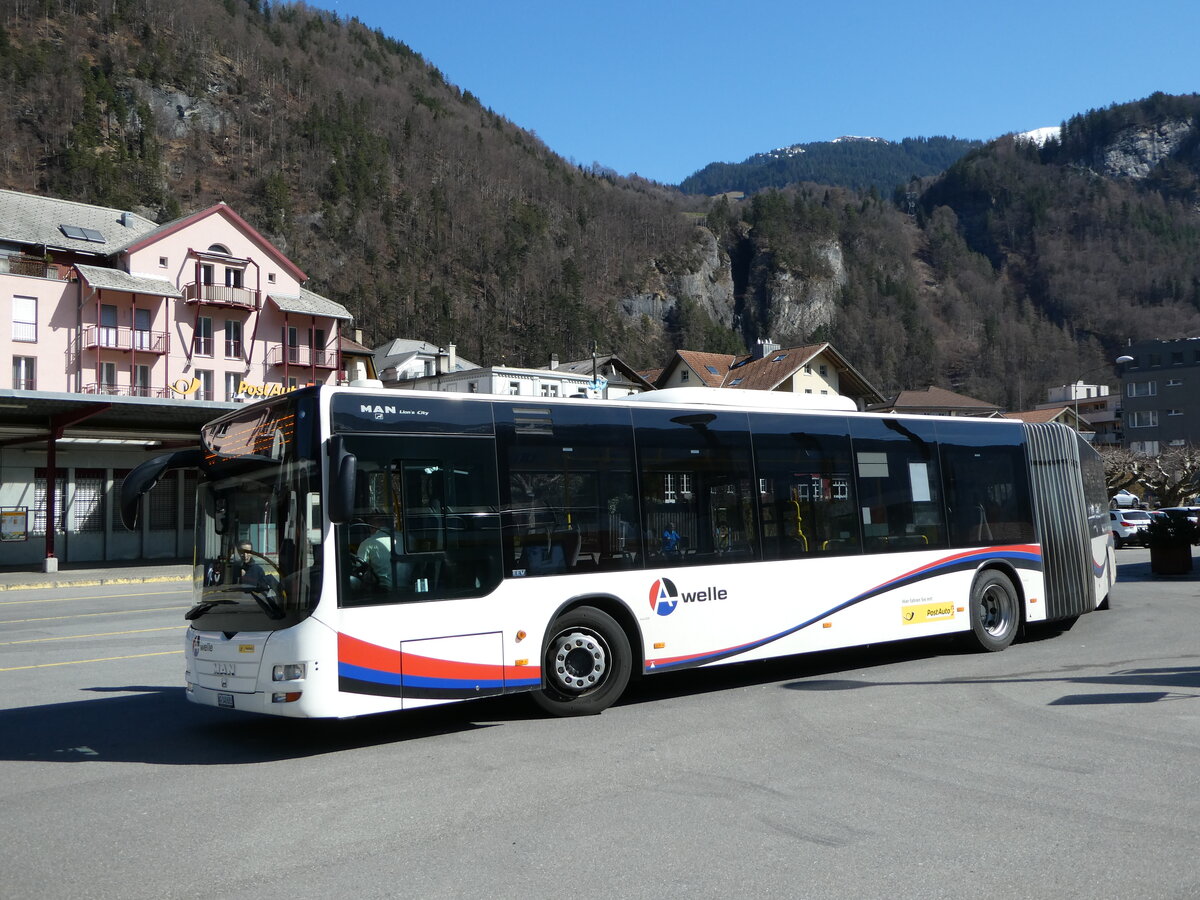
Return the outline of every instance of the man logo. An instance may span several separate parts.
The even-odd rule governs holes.
[[[670,615],[675,609],[678,603],[678,592],[673,582],[666,578],[660,578],[654,582],[649,593],[649,601],[652,610],[661,616]]]

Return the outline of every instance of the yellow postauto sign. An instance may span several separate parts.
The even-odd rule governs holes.
[[[270,397],[296,390],[296,387],[286,387],[281,383],[255,384],[240,381],[237,393],[243,395],[253,397]],[[184,378],[178,379],[168,387],[178,395],[189,396],[198,390],[201,383],[198,378],[194,377],[190,379]]]
[[[907,625],[925,623],[953,619],[955,615],[955,606],[950,602],[932,602],[927,601],[902,606],[901,610],[903,623]]]

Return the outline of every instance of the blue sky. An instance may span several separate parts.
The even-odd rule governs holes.
[[[553,151],[582,165],[598,164],[672,185],[712,161],[735,161],[778,147],[851,135],[889,138],[942,135],[984,139],[1056,124],[1078,112],[1144,97],[1158,90],[1174,94],[1200,92],[1195,40],[1200,30],[1200,1],[1167,0],[1141,5],[1109,0],[1011,0],[983,5],[955,0],[842,0],[832,3],[807,0],[612,0],[596,3],[555,0],[316,0],[311,5],[334,10],[402,41],[489,108],[538,135]]]

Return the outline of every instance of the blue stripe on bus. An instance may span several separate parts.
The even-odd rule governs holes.
[[[1041,552],[1021,550],[997,550],[993,548],[975,553],[962,554],[924,566],[861,593],[795,626],[770,636],[725,649],[660,663],[653,663],[653,671],[667,671],[700,666],[748,652],[791,635],[845,609],[886,592],[921,581],[933,576],[964,569],[974,569],[982,561],[1004,559],[1019,568],[1042,569]]]

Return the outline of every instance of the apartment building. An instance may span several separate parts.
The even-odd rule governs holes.
[[[1152,340],[1133,343],[1122,351],[1133,360],[1121,366],[1122,394],[1121,422],[1124,445],[1137,452],[1156,453],[1170,445],[1200,444],[1200,337],[1171,340]]]
[[[343,353],[351,317],[346,308],[305,288],[305,273],[224,202],[162,225],[132,212],[0,190],[0,318],[0,421],[0,565],[63,561],[182,557],[191,555],[191,489],[180,477],[172,489],[154,492],[141,534],[128,534],[118,522],[116,496],[123,474],[155,452],[196,443],[199,426],[229,408],[306,384],[335,382],[345,377]]]

